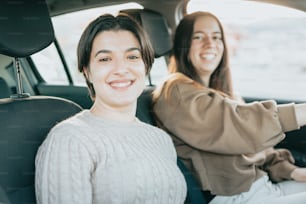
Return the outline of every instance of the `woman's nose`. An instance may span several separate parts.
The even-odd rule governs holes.
[[[206,46],[214,46],[215,43],[214,42],[212,38],[208,37],[203,40],[203,45]]]
[[[115,74],[123,74],[128,73],[128,63],[127,63],[123,60],[119,60],[115,63],[114,72],[115,70]]]

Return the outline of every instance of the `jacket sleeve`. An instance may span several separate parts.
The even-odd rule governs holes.
[[[294,165],[294,159],[291,153],[286,149],[277,149],[269,148],[266,152],[266,160],[263,166],[262,167],[263,170],[267,172],[271,180],[275,182],[279,182],[285,180],[290,180],[291,178],[291,174],[294,169],[298,167]]]
[[[217,92],[204,87],[199,88],[190,83],[176,83],[170,90],[167,98],[163,92],[155,101],[154,110],[158,121],[173,135],[189,145],[199,150],[225,154],[246,154],[259,152],[273,146],[285,138],[284,131],[292,130],[298,128],[293,104],[278,106],[274,100],[246,104],[235,101],[225,97]]]

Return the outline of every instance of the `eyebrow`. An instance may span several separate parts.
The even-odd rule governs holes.
[[[202,31],[196,31],[192,33],[194,34],[201,33],[206,33]],[[221,31],[214,31],[213,34],[221,34]]]
[[[112,51],[111,50],[103,49],[96,52],[98,53],[95,54],[95,58],[98,54],[103,53],[111,53]],[[136,47],[133,47],[128,49],[124,52],[138,51],[141,52],[141,49]]]

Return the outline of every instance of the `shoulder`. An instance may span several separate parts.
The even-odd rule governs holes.
[[[151,136],[164,140],[168,141],[166,142],[172,141],[171,136],[164,130],[158,127],[139,121],[142,127],[148,131],[146,132],[149,132]]]
[[[153,125],[140,121],[139,120],[139,124],[144,128],[147,129],[153,133],[162,134],[164,135],[165,133],[167,136],[167,133],[162,129]]]
[[[79,152],[82,152],[83,155],[91,154],[96,151],[94,143],[88,135],[86,130],[89,129],[83,124],[85,124],[80,117],[83,113],[81,112],[65,120],[60,122],[53,127],[47,134],[45,139],[38,149],[37,156],[38,158],[43,157],[47,157],[54,154],[74,155],[78,155]]]
[[[139,128],[139,126],[143,128],[144,129],[146,129],[150,131],[151,132],[160,132],[161,130],[161,129],[155,126],[142,121],[137,118],[137,123],[138,123],[136,128]]]
[[[88,130],[90,130],[89,124],[86,120],[86,117],[84,117],[84,111],[83,111],[71,117],[59,122],[51,128],[47,135],[45,140],[44,141],[45,144],[53,144],[51,143],[58,144],[71,144],[73,143],[81,145],[90,143],[90,137],[88,137]]]
[[[199,84],[195,81],[192,79],[181,73],[172,73],[167,77],[162,86],[166,89],[169,89],[178,90],[179,88],[193,86],[198,86]]]
[[[71,132],[78,132],[84,128],[84,123],[85,121],[83,115],[84,115],[84,111],[77,113],[77,114],[66,119],[57,123],[54,127],[52,127],[49,134],[59,133],[59,134],[63,135],[68,132],[71,134]]]
[[[171,102],[174,105],[186,100],[188,101],[192,101],[197,98],[204,96],[207,99],[211,99],[209,98],[217,96],[221,95],[220,96],[222,95],[218,93],[213,89],[206,87],[199,83],[180,73],[176,73],[171,76],[169,76],[168,80],[165,81],[160,92],[155,96],[154,97],[154,101],[158,101],[159,100]]]
[[[173,73],[168,75],[161,85],[156,88],[153,92],[153,102],[155,102],[161,99],[166,99],[166,100],[181,96],[181,89],[185,90],[185,87],[189,87],[191,85],[195,84],[196,82],[190,78],[181,73]]]
[[[202,91],[205,90],[207,91],[212,90],[204,86],[196,81],[181,73],[171,73],[166,79],[162,85],[162,88],[164,92],[177,92],[181,93],[186,91],[189,92],[192,90],[200,90]]]

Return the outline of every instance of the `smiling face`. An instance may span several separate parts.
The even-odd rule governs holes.
[[[86,67],[86,75],[93,85],[96,93],[94,105],[94,110],[103,110],[107,109],[110,110],[134,107],[136,107],[137,98],[143,90],[145,85],[145,66],[141,54],[140,46],[138,40],[131,32],[119,30],[120,31],[103,31],[96,36],[93,42],[92,50],[90,56],[89,69]]]
[[[197,73],[205,84],[208,85],[210,76],[220,63],[224,51],[224,47],[221,30],[217,21],[213,17],[209,16],[202,16],[197,18],[194,24],[193,32],[189,54],[189,58],[191,62],[195,68]]]

